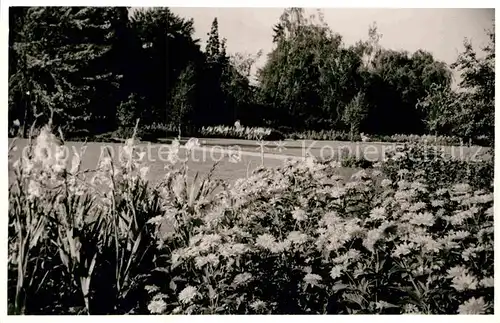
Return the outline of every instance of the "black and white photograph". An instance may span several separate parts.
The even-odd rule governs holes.
[[[8,228],[4,229],[6,315],[388,315],[494,315],[495,8],[390,8],[298,7],[186,7],[64,6],[19,6],[2,4],[3,25],[9,28],[5,106],[8,140],[5,145]]]

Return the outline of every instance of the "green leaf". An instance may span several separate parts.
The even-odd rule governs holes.
[[[332,288],[335,293],[341,290],[343,290],[349,288],[349,285],[345,284],[339,282],[339,283],[334,284]]]

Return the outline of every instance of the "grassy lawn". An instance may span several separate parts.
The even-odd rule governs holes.
[[[195,173],[205,176],[217,161],[218,163],[214,173],[214,177],[230,181],[240,178],[245,177],[261,165],[260,147],[258,141],[231,139],[210,139],[199,139],[205,150],[192,151],[188,158],[189,175],[193,177]],[[386,152],[397,144],[349,142],[298,140],[287,140],[279,144],[275,142],[267,142],[264,146],[264,166],[269,167],[281,166],[286,157],[303,157],[308,153],[320,158],[335,157],[343,151],[349,151],[350,155],[366,158],[371,161],[381,160]],[[83,153],[82,164],[82,169],[95,169],[101,156],[105,156],[107,147],[113,152],[115,161],[117,160],[122,144],[112,143],[101,143],[91,142],[83,149],[83,142],[66,142],[67,152],[73,157],[74,152]],[[167,147],[161,148],[163,144],[139,143],[136,147],[140,150],[146,152],[145,158],[150,169],[148,177],[153,182],[157,182],[163,177],[166,160]],[[478,152],[487,151],[483,147],[442,147],[447,153],[466,158],[471,158]],[[22,151],[27,145],[27,139],[16,140],[17,150],[11,153],[9,160],[9,165],[20,157]],[[238,149],[243,152],[239,161],[233,162],[221,151],[232,147]],[[341,169],[340,174],[346,176],[351,176],[357,169]],[[186,151],[182,148],[179,155],[184,158]],[[9,176],[12,170],[9,166]],[[69,164],[72,157],[68,157]]]
[[[214,165],[218,162],[214,172],[214,177],[221,179],[233,181],[239,178],[245,177],[261,165],[261,159],[257,150],[251,148],[243,149],[242,151],[252,152],[256,155],[248,155],[242,154],[241,159],[237,162],[231,162],[227,155],[223,155],[220,149],[212,149],[208,151],[194,151],[189,155],[187,164],[189,169],[189,174],[191,177],[198,173],[202,176],[206,175]],[[106,151],[108,147],[115,155],[113,159],[119,161],[118,157],[122,144],[112,143],[88,143],[84,149],[82,142],[68,142],[64,145],[68,147],[66,151],[71,154],[67,161],[70,166],[75,151],[83,156],[81,169],[95,169],[100,159],[107,155]],[[157,182],[163,177],[164,169],[167,163],[160,151],[161,144],[153,144],[141,143],[136,146],[139,150],[146,152],[145,158],[150,169],[148,177],[152,182]],[[27,140],[16,140],[15,146],[18,148],[12,152],[9,158],[9,178],[12,178],[12,163],[20,157],[23,150],[27,145]],[[282,165],[285,160],[267,157],[264,160],[264,167],[276,167]],[[349,176],[357,170],[353,169],[344,169],[340,171],[342,175]],[[179,155],[184,158],[186,151],[182,148]],[[300,156],[299,151],[294,151],[295,154],[290,156]],[[272,152],[266,151],[266,154],[272,154]],[[275,151],[273,155],[277,155]],[[164,152],[168,150],[161,150]]]
[[[361,158],[363,157],[371,161],[377,161],[382,160],[385,154],[390,150],[404,144],[400,143],[364,142],[327,141],[305,140],[285,140],[283,141],[264,141],[264,153],[271,154],[278,154],[299,157],[303,157],[306,153],[310,153],[315,156],[327,158],[338,154],[342,151],[348,151],[349,154]],[[253,140],[214,138],[204,138],[199,140],[203,146],[218,146],[226,148],[233,146],[239,147],[242,151],[255,152],[260,152],[261,144],[257,141]],[[486,152],[486,148],[478,146],[473,146],[469,147],[463,146],[437,146],[429,145],[429,147],[436,147],[443,150],[447,154],[456,157],[460,157],[466,159],[474,158]]]

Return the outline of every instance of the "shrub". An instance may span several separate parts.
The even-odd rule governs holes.
[[[468,142],[463,141],[461,138],[454,136],[418,135],[396,134],[388,136],[389,135],[370,135],[369,141],[389,142],[402,143],[424,144],[435,145],[461,145],[476,144],[483,145],[485,141],[481,141],[480,139]]]
[[[402,170],[409,170],[413,172],[421,172],[433,189],[437,189],[440,187],[448,187],[460,182],[469,184],[475,189],[481,189],[493,192],[493,170],[494,172],[493,156],[476,161],[459,159],[455,159],[445,155],[433,147],[426,146],[415,144],[410,144],[398,148],[394,151],[388,154],[387,159],[383,164],[383,170],[390,180],[395,180]]]

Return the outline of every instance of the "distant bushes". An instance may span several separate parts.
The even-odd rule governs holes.
[[[399,143],[422,143],[442,145],[463,145],[468,143],[464,142],[461,138],[453,136],[445,136],[423,135],[414,135],[396,134],[389,136],[379,136],[381,135],[370,136],[368,141],[394,142]]]
[[[408,143],[419,144],[460,146],[471,145],[488,146],[489,143],[487,138],[477,138],[474,140],[465,141],[458,137],[454,136],[416,135],[395,134],[393,135],[373,135],[357,134],[353,136],[347,132],[335,130],[322,130],[318,131],[312,130],[297,132],[290,128],[280,128],[279,130],[268,127],[226,126],[222,125],[203,127],[199,130],[191,129],[187,129],[182,132],[182,136],[192,137],[221,138],[252,140],[282,140],[286,139],[297,140],[318,140],[356,142],[362,142]],[[141,125],[137,131],[136,138],[142,141],[149,141],[154,142],[159,139],[177,137],[178,133],[177,126],[155,123],[150,125]],[[93,136],[87,131],[81,131],[69,135],[67,139],[75,141],[83,141],[87,140],[98,141],[121,141],[132,136],[133,131],[133,127],[121,127],[114,131]]]
[[[341,131],[329,130],[314,131],[310,130],[311,131],[297,132],[292,132],[287,135],[288,138],[296,140],[320,140],[343,141],[355,141],[378,142],[401,143],[415,143],[443,145],[464,145],[472,143],[472,144],[485,145],[486,141],[479,138],[475,140],[467,142],[463,141],[460,137],[452,136],[416,135],[395,134],[393,135],[361,135],[357,134],[352,137],[349,133]]]
[[[134,126],[120,127],[114,131],[91,136],[90,136],[88,132],[81,132],[74,134],[67,138],[74,141],[83,141],[90,140],[96,142],[122,142],[127,138],[131,138],[134,131]],[[155,142],[159,139],[177,137],[178,135],[178,131],[174,126],[156,123],[148,125],[141,125],[138,129],[135,137],[137,140]],[[194,135],[194,131],[185,132],[186,136]]]
[[[417,144],[409,144],[402,147],[397,147],[393,152],[389,152],[387,158],[382,164],[382,169],[388,178],[394,181],[401,176],[401,170],[414,169],[420,170],[422,176],[430,186],[435,187],[461,182],[470,185],[473,189],[493,192],[494,158],[487,159],[479,161],[464,160],[449,158],[437,150]],[[494,153],[491,150],[490,154]]]
[[[353,136],[347,132],[335,130],[319,130],[321,131],[309,130],[300,132],[294,131],[290,128],[280,128],[280,131],[271,128],[255,127],[214,126],[210,127],[203,127],[199,133],[200,136],[205,137],[229,138],[255,140],[278,140],[282,139],[303,140],[352,141],[378,142],[397,143],[415,143],[435,145],[464,145],[473,144],[485,146],[487,143],[486,139],[478,138],[475,140],[465,141],[458,137],[454,136],[414,135],[397,134],[391,135],[372,135],[356,134]]]

